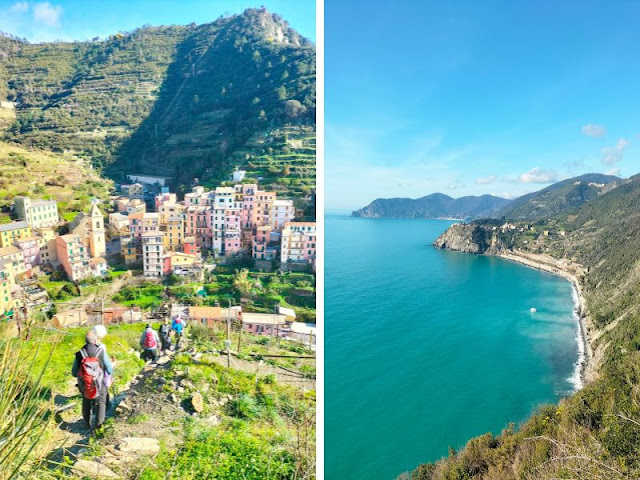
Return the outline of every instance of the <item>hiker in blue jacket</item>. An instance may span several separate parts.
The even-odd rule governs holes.
[[[176,339],[175,350],[178,350],[180,341],[181,339],[184,328],[184,324],[182,320],[177,317],[173,319],[173,320],[171,328],[175,333]]]
[[[101,434],[103,424],[105,420],[108,389],[104,382],[104,374],[113,375],[113,366],[103,346],[98,344],[98,336],[94,330],[90,330],[85,337],[86,344],[76,353],[71,373],[74,377],[78,378],[78,385],[83,396],[82,409],[82,414],[87,428],[91,430],[91,415],[93,410],[95,422],[95,431]],[[92,358],[98,360],[97,364],[93,370],[95,373],[90,382],[87,382],[85,373],[92,367],[88,364]]]

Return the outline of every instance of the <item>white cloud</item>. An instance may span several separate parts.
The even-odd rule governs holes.
[[[584,135],[591,137],[602,137],[606,134],[606,130],[604,126],[589,123],[584,125],[581,130]]]
[[[461,182],[456,180],[448,185],[448,189],[453,190],[455,190],[460,189],[465,187],[465,184]]]
[[[33,4],[33,17],[36,22],[49,26],[60,26],[60,17],[62,16],[63,10],[62,6],[58,5],[52,5],[48,2],[44,2],[40,3]]]
[[[529,192],[522,193],[522,192],[518,193],[510,192],[491,192],[490,195],[510,200],[517,198]]]
[[[606,172],[606,176],[607,175],[619,176],[620,174],[620,169],[618,168],[614,168]]]
[[[551,183],[556,181],[558,177],[557,171],[553,170],[546,170],[539,167],[536,167],[522,174],[518,178],[518,183]]]
[[[602,149],[603,159],[602,157],[602,162],[607,165],[612,165],[618,163],[623,158],[625,149],[629,144],[629,141],[625,140],[624,138],[620,138],[617,143],[614,147],[607,147]]]
[[[490,176],[484,177],[476,178],[476,184],[481,185],[487,185],[493,183],[497,180],[496,176],[492,175],[488,175]]]
[[[29,3],[27,2],[16,2],[9,8],[9,12],[14,13],[24,13],[28,11],[29,7]]]

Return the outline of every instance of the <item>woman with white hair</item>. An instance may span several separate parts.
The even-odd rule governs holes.
[[[99,344],[98,336],[94,330],[88,330],[85,339],[85,345],[76,353],[71,374],[78,378],[78,385],[83,396],[82,412],[85,423],[88,429],[92,428],[91,415],[93,410],[95,421],[95,430],[100,434],[105,419],[108,391],[103,380],[105,374],[113,374],[113,367],[107,355],[103,345]]]
[[[107,334],[107,328],[103,325],[95,325],[92,329],[96,336],[97,340],[97,345],[101,346],[104,353],[108,359],[107,347],[102,341]],[[104,376],[104,383],[107,390],[107,401],[106,399],[107,409],[110,405],[110,395],[108,390],[113,383],[113,372],[110,373],[105,371]],[[112,356],[110,359],[113,366],[115,366],[115,360]]]

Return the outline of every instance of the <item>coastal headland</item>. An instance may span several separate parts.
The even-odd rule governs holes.
[[[557,259],[545,254],[534,254],[505,246],[493,230],[489,230],[477,225],[460,223],[452,225],[449,229],[436,239],[433,245],[438,248],[465,253],[494,256],[563,277],[570,281],[574,287],[577,301],[576,310],[581,348],[584,353],[579,360],[580,386],[597,379],[597,370],[598,360],[602,358],[602,352],[594,349],[595,341],[600,335],[591,318],[584,292],[585,279],[588,273],[582,265],[565,259]]]

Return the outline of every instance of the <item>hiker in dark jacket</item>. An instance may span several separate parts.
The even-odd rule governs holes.
[[[89,390],[83,386],[83,380],[79,379],[79,386],[83,395],[82,414],[87,428],[91,430],[91,414],[93,410],[95,421],[95,430],[100,432],[105,419],[107,398],[107,388],[104,383],[104,378],[97,378],[97,383],[95,387],[97,390],[97,395],[94,399],[86,398],[86,392]],[[105,351],[104,347],[97,345],[98,341],[98,337],[95,331],[91,330],[86,334],[85,339],[86,343],[82,349],[76,353],[71,373],[74,377],[78,378],[79,373],[82,373],[83,358],[97,358],[101,371],[103,377],[105,372],[113,376],[113,366]]]
[[[171,327],[167,318],[165,318],[158,331],[161,343],[161,347],[162,351],[170,351],[172,342],[170,334],[171,334]]]

